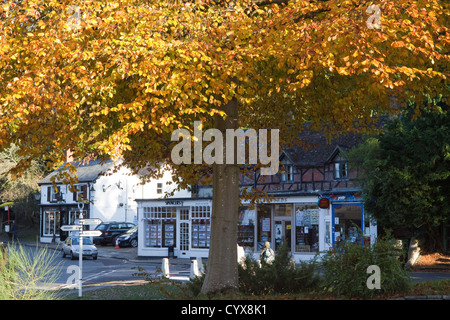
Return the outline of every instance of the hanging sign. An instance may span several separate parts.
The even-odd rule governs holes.
[[[327,209],[329,208],[330,202],[328,198],[323,197],[318,200],[318,204],[319,208],[323,209]]]

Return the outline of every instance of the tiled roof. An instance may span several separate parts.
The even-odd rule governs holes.
[[[77,176],[79,182],[88,182],[93,181],[100,175],[105,173],[109,170],[114,168],[114,162],[110,160],[106,161],[96,160],[92,160],[86,163],[82,162],[73,162],[73,164],[77,170]],[[51,184],[51,177],[55,176],[60,168],[63,168],[65,164],[62,165],[62,166],[54,171],[38,182],[39,185],[44,184]]]
[[[347,133],[329,141],[327,139],[323,132],[315,131],[305,130],[298,135],[298,139],[304,143],[304,146],[300,146],[296,145],[290,148],[283,149],[282,152],[292,164],[300,166],[321,166],[331,161],[337,150],[348,150],[356,146],[362,142],[362,137],[363,136],[351,133]]]

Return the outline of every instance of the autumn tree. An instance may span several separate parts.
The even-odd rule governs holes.
[[[44,1],[4,1],[0,15],[0,150],[14,143],[19,145],[22,158],[16,170],[26,168],[32,159],[41,155],[48,160],[63,161],[64,150],[71,149],[77,158],[100,157],[123,158],[123,164],[137,171],[147,167],[150,176],[168,164],[183,189],[211,170],[211,166],[196,163],[173,165],[171,151],[177,141],[171,141],[171,133],[179,127],[193,132],[193,121],[202,121],[203,128],[234,129],[239,127],[280,129],[280,146],[292,143],[305,122],[311,123],[313,129],[323,129],[329,137],[345,132],[366,130],[380,114],[399,112],[402,105],[421,91],[436,97],[448,80],[449,7],[445,1],[416,1],[308,0],[170,1],[166,0],[148,1],[138,0],[104,1],[49,0]],[[206,279],[201,292],[210,294],[237,290],[236,241],[239,167],[233,164],[213,164],[212,169],[214,182],[211,244]]]

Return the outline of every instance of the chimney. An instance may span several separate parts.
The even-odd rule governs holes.
[[[66,162],[69,163],[73,162],[74,158],[73,160],[73,153],[69,148],[66,152]]]

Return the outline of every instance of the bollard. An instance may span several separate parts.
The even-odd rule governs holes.
[[[162,276],[165,277],[169,277],[169,272],[170,274],[169,267],[169,259],[167,258],[163,258],[162,261]]]
[[[199,276],[200,276],[198,267],[198,263],[196,259],[195,259],[191,261],[190,278],[190,279],[194,279],[194,277]]]
[[[244,267],[245,265],[245,258],[246,260],[244,248],[241,246],[237,245],[237,261],[240,265]]]
[[[197,262],[198,270],[200,275],[205,273],[204,269],[204,265],[203,264],[202,259],[201,257],[197,257]]]

